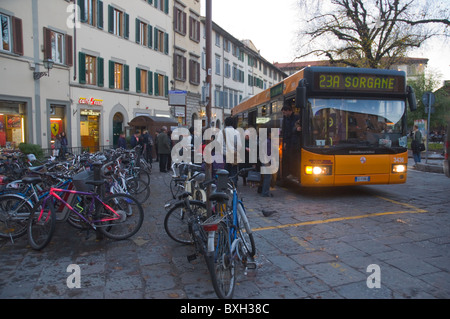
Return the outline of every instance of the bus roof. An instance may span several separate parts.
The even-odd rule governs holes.
[[[236,106],[232,110],[232,115],[234,115],[242,112],[265,103],[271,100],[273,96],[271,96],[271,92],[275,88],[282,86],[283,92],[278,95],[283,96],[295,90],[298,85],[298,83],[303,77],[303,73],[304,69],[303,69],[288,77],[278,83],[256,95],[253,96]]]
[[[316,66],[311,67],[307,67],[286,78],[278,83],[256,95],[249,98],[233,108],[232,111],[232,115],[235,115],[266,103],[278,96],[284,96],[296,91],[299,81],[310,74],[313,74],[317,72],[328,73],[357,74],[365,74],[377,76],[400,76],[405,77],[405,72],[403,71],[380,69],[353,68],[341,67]]]

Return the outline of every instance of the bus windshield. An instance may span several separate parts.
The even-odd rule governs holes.
[[[380,150],[386,151],[388,149],[394,151],[396,147],[407,148],[407,137],[403,119],[405,112],[405,101],[395,100],[351,99],[337,99],[309,98],[310,113],[310,133],[305,138],[304,142],[306,147],[311,147],[327,149],[345,149],[350,151],[363,149]]]

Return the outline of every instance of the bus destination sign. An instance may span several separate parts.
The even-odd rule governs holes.
[[[405,93],[405,80],[403,76],[387,75],[361,74],[328,73],[315,73],[315,89],[321,91],[363,92],[372,93],[376,92],[379,93]]]

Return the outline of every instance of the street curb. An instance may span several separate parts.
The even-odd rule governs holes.
[[[420,171],[438,173],[444,173],[443,169],[443,165],[436,165],[428,164],[418,163],[415,165],[415,169]]]

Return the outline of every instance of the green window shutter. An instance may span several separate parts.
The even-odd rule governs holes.
[[[137,93],[141,93],[141,78],[140,69],[138,68],[136,68],[136,91]]]
[[[158,50],[158,30],[155,26],[154,31],[154,49],[157,50]]]
[[[165,89],[164,96],[167,97],[168,97],[169,85],[169,81],[168,76],[166,76],[164,77]]]
[[[97,3],[97,26],[98,28],[103,30],[104,25],[103,16],[103,1],[98,0]]]
[[[85,1],[83,0],[78,0],[78,6],[80,10],[80,21],[82,22],[86,22],[86,16]]]
[[[135,29],[136,43],[140,43],[140,20],[136,18],[135,20],[136,26],[135,24]]]
[[[124,16],[124,37],[125,39],[129,39],[129,14],[125,13]]]
[[[159,96],[159,86],[158,77],[158,73],[155,72],[154,75],[154,90],[155,96]]]
[[[148,72],[148,93],[149,95],[153,95],[153,72],[149,71]]]
[[[100,57],[98,57],[97,60],[97,85],[100,87],[104,87],[104,59]]]
[[[114,29],[114,10],[112,6],[110,5],[108,5],[108,31],[109,33],[113,33]]]
[[[115,85],[114,80],[114,69],[115,65],[114,61],[109,60],[109,87],[110,89],[114,89]]]
[[[164,0],[164,11],[167,15],[169,12],[169,2],[168,0]]]
[[[125,91],[129,91],[129,65],[126,65],[125,63],[124,68],[124,89]]]
[[[81,84],[85,84],[86,82],[86,69],[85,54],[81,52],[79,52],[79,83]]]
[[[149,4],[153,4],[153,0],[149,0],[147,1]]]
[[[169,52],[169,35],[170,34],[166,33],[164,35],[164,52],[167,56]]]
[[[148,47],[151,48],[153,47],[153,27],[150,25],[148,25]]]

